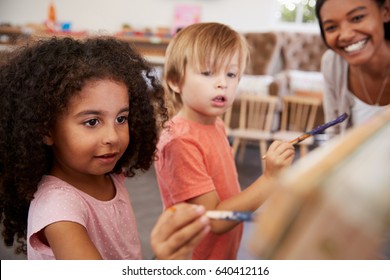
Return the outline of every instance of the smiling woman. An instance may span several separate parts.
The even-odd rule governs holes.
[[[388,0],[346,0],[342,1],[332,0],[317,0],[316,11],[324,43],[330,48],[324,55],[322,61],[322,70],[325,82],[324,107],[326,122],[345,112],[351,115],[350,121],[340,126],[341,130],[331,130],[331,134],[343,132],[348,128],[365,122],[380,111],[384,110],[390,103],[390,84],[389,80],[390,70],[390,4]]]

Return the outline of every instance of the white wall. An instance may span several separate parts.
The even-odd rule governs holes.
[[[174,8],[176,4],[193,4],[201,6],[202,12],[202,21],[216,21],[224,23],[241,32],[272,30],[278,29],[277,20],[277,0],[271,0],[53,0],[56,7],[58,21],[71,21],[72,29],[76,31],[85,30],[97,32],[103,31],[108,32],[114,32],[119,31],[124,23],[129,24],[136,28],[155,28],[159,26],[172,27]],[[43,23],[47,16],[48,5],[50,0],[0,0],[0,23],[10,23],[16,25],[24,25],[30,23]]]

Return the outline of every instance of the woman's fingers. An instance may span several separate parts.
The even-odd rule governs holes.
[[[205,227],[200,227],[200,231],[198,231],[199,228],[197,227],[193,229],[189,229],[188,227],[184,228],[178,232],[167,241],[167,247],[171,249],[169,256],[164,259],[191,259],[193,251],[195,247],[207,234],[211,230],[209,225]],[[182,243],[183,240],[186,243]],[[178,244],[182,244],[179,247]]]
[[[160,239],[165,239],[180,228],[181,228],[191,222],[195,219],[198,218],[206,212],[203,206],[194,205],[185,203],[181,203],[169,208],[162,213],[159,218],[152,232],[152,235],[159,235],[155,237],[157,237]]]
[[[203,215],[205,211],[204,207],[196,205],[184,203],[181,203],[164,211],[159,218],[151,234],[151,242],[152,248],[157,258],[165,259],[184,258],[190,257],[194,247],[205,235],[210,230],[209,219]]]

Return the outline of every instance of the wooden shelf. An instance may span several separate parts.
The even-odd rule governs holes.
[[[171,39],[155,35],[149,36],[117,34],[115,35],[107,35],[129,43],[133,46],[153,64],[162,65],[164,62],[165,51]],[[61,32],[39,31],[33,32],[30,34],[26,32],[21,28],[17,27],[12,27],[0,26],[0,36],[7,36],[7,39],[2,42],[0,41],[1,44],[14,45],[18,44],[19,37],[28,40],[35,40],[49,38],[54,36],[59,37],[71,37],[79,39],[90,37],[99,36],[99,34],[90,34],[86,32]]]

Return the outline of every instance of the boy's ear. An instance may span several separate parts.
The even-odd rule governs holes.
[[[45,135],[43,138],[43,143],[49,146],[52,146],[54,143],[53,139],[50,134],[49,132],[49,135]]]
[[[171,81],[167,81],[167,83],[171,90],[172,90],[177,93],[180,93],[180,89],[179,85],[175,82]]]

